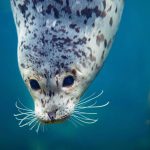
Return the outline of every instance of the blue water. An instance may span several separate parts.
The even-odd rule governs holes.
[[[13,116],[16,111],[14,104],[16,100],[20,99],[27,105],[32,108],[33,108],[32,100],[22,80],[18,69],[17,60],[17,39],[16,32],[9,3],[9,0],[0,0],[0,87],[0,150],[76,150],[89,150],[150,150],[150,8],[149,10],[150,1],[146,0],[126,0],[124,12],[119,31],[110,53],[106,61],[102,70],[90,87],[86,93],[88,95],[95,91],[104,90],[104,94],[99,101],[99,104],[103,104],[108,100],[110,100],[110,106],[98,110],[99,114],[99,122],[93,125],[81,126],[75,127],[71,124],[67,122],[62,124],[53,125],[49,125],[44,133],[41,132],[37,135],[34,131],[30,132],[27,128],[19,128],[17,123]]]

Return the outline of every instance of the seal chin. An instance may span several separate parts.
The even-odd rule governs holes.
[[[65,121],[70,118],[70,115],[66,115],[64,116],[63,116],[57,119],[53,118],[54,119],[44,119],[38,118],[40,122],[44,123],[45,124],[50,124],[61,123]]]

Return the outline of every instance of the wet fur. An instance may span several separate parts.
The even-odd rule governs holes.
[[[123,8],[123,0],[83,0],[83,3],[79,0],[11,0],[11,3],[18,36],[18,61],[21,74],[34,100],[35,106],[35,114],[38,119],[45,121],[50,121],[46,112],[55,110],[57,107],[58,111],[55,119],[58,120],[66,115],[69,116],[74,112],[76,105],[80,99],[80,97],[94,78],[100,69],[109,51],[115,36],[120,20]],[[75,79],[75,83],[72,87],[64,88],[62,87],[62,83],[65,76],[70,74],[73,75]],[[37,79],[41,87],[41,90],[37,91],[32,90],[29,84],[30,79]]]

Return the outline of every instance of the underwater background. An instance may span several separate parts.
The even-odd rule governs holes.
[[[0,150],[67,150],[123,150],[150,150],[150,8],[150,0],[125,0],[125,8],[119,30],[112,48],[109,55],[104,64],[103,68],[85,94],[89,95],[94,92],[98,92],[103,89],[104,93],[97,102],[100,104],[104,104],[109,100],[110,104],[106,107],[97,110],[99,119],[98,123],[91,125],[75,126],[69,122],[47,126],[44,133],[41,131],[37,134],[34,130],[30,132],[28,128],[19,128],[18,123],[12,115],[17,112],[15,106],[15,102],[19,99],[27,106],[33,109],[33,101],[26,88],[20,75],[17,62],[17,38],[16,31],[10,7],[9,0],[0,0]]]

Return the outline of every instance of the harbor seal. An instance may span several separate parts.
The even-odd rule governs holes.
[[[67,119],[74,114],[79,121],[83,123],[92,123],[97,121],[84,116],[91,113],[81,112],[78,109],[91,108],[97,108],[94,104],[87,107],[84,107],[79,104],[88,103],[90,100],[79,102],[80,98],[100,69],[110,49],[120,21],[124,4],[124,0],[11,0],[11,5],[18,36],[18,62],[20,71],[23,79],[34,101],[35,110],[32,113],[27,107],[22,108],[16,105],[21,114],[17,114],[16,117],[25,114],[24,111],[28,111],[25,117],[19,123],[20,126],[30,125],[34,122],[53,123]],[[22,121],[33,118],[23,125]],[[94,99],[100,95],[88,98]]]

